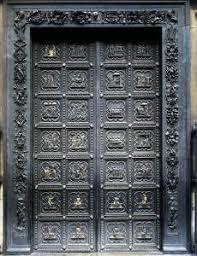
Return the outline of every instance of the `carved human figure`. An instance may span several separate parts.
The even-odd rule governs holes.
[[[149,135],[143,134],[145,135],[140,134],[139,137],[139,142],[138,147],[141,148],[150,148],[151,147],[151,143]]]
[[[55,228],[53,226],[47,225],[44,227],[43,236],[44,240],[57,240],[58,237],[56,231],[55,233]]]
[[[44,57],[47,58],[56,58],[57,56],[57,50],[55,45],[47,45],[45,48],[44,53]]]
[[[124,86],[124,85],[121,80],[121,76],[119,72],[114,72],[116,73],[113,73],[111,80],[109,84],[109,87],[112,88],[121,88],[121,90]]]
[[[81,59],[82,57],[82,59],[86,58],[87,54],[87,50],[85,46],[83,45],[74,44],[69,47],[69,52],[70,58],[77,58]]]
[[[56,168],[50,168],[50,166],[46,166],[44,169],[44,175],[47,179],[51,179],[55,178],[57,173],[55,169]]]
[[[149,106],[147,102],[143,102],[139,104],[138,104],[135,109],[136,111],[136,115],[139,119],[140,117],[142,118],[144,117],[149,118],[151,116],[149,112]]]
[[[50,208],[54,205],[54,199],[55,199],[53,195],[51,194],[50,193],[47,199],[47,202]]]
[[[154,167],[152,162],[148,161],[146,162],[142,161],[138,161],[137,163],[136,161],[135,168],[135,175],[134,173],[136,181],[152,181],[154,177]]]
[[[138,73],[137,76],[137,84],[136,86],[140,88],[142,87],[142,88],[146,87],[144,88],[148,87],[148,89],[151,85],[151,78],[148,74],[142,73]]]
[[[84,209],[84,205],[82,200],[80,196],[78,195],[75,199],[72,205],[72,209]]]
[[[73,150],[85,150],[87,146],[87,137],[85,133],[83,132],[76,132],[75,134],[75,132],[70,134],[70,149]]]
[[[120,197],[116,196],[113,198],[113,200],[110,204],[109,208],[112,209],[123,209],[123,205],[121,201],[120,203]]]
[[[124,57],[125,47],[123,45],[117,44],[111,44],[113,45],[109,45],[107,48],[108,58],[117,59],[122,59]]]
[[[138,223],[140,224],[136,226],[136,239],[139,240],[141,241],[139,242],[144,242],[142,241],[146,242],[149,241],[153,239],[153,229],[151,224],[142,223]]]
[[[72,236],[70,237],[73,239],[78,239],[80,240],[83,239],[81,240],[85,239],[85,235],[81,227],[79,226],[77,226]]]
[[[43,132],[42,137],[42,149],[45,151],[57,151],[60,147],[60,136],[59,132]]]
[[[41,113],[42,121],[58,121],[58,120],[60,116],[60,106],[59,102],[51,101],[44,101],[42,104]]]
[[[148,200],[147,194],[145,193],[142,194],[141,202],[139,204],[139,208],[149,208],[150,206]]]
[[[70,88],[73,89],[85,89],[87,86],[87,73],[85,71],[81,71],[77,70],[78,71],[73,71],[69,73],[70,83]]]
[[[107,173],[106,173],[108,177],[109,181],[115,181],[115,180],[119,181],[123,181],[125,180],[126,172],[125,167],[126,169],[125,163],[121,161],[109,161],[107,164]]]
[[[145,45],[141,44],[143,45],[138,45],[137,47],[137,51],[136,53],[138,58],[149,58],[151,57],[150,53],[150,49],[149,45]]]
[[[54,87],[54,75],[49,73],[50,74],[48,74],[44,76],[43,77],[44,80],[46,85],[48,86],[46,87]]]
[[[124,235],[123,234],[119,229],[118,227],[114,227],[112,230],[112,233],[110,237],[108,237],[112,240],[120,240],[124,239]]]
[[[125,132],[113,131],[114,132],[109,131],[108,133],[107,131],[107,143],[108,141],[107,145],[110,150],[124,149],[125,145]]]
[[[74,161],[70,163],[69,166],[70,180],[73,181],[83,181],[87,180],[88,176],[88,163],[84,161]]]

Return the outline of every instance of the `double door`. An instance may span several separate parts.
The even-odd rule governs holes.
[[[45,34],[34,33],[33,37],[32,84],[32,139],[33,143],[32,168],[34,188],[33,193],[33,201],[34,249],[46,251],[109,251],[158,250],[160,246],[160,178],[161,174],[160,159],[160,137],[161,133],[160,120],[160,80],[159,37],[154,35],[155,40],[150,40],[151,36],[142,30],[110,30],[104,31],[98,30],[49,31]]]

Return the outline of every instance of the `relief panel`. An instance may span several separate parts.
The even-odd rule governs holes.
[[[153,130],[144,130],[140,129],[142,130],[135,130],[134,133],[134,149],[137,151],[150,151],[155,150],[155,135]]]
[[[44,152],[56,152],[61,151],[61,132],[56,130],[43,130],[45,131],[41,131],[40,136],[40,143],[41,151]]]
[[[156,230],[156,226],[154,221],[134,221],[133,226],[134,233],[133,234],[134,246],[137,245],[146,245],[150,244],[151,245],[155,245],[156,241],[156,236],[155,238]]]
[[[104,225],[103,232],[103,237],[105,237],[105,243],[106,249],[108,245],[109,246],[112,248],[115,246],[121,246],[122,250],[123,249],[126,247],[128,247],[129,239],[129,224],[126,222],[114,221],[106,221]]]
[[[89,132],[86,130],[69,130],[68,133],[68,151],[71,152],[88,152],[89,150]]]
[[[113,129],[115,130],[107,130],[106,133],[106,151],[122,151],[126,152],[127,148],[126,135],[126,130],[119,130]]]
[[[155,213],[156,201],[156,194],[155,190],[133,190],[132,196],[133,206],[133,213],[138,215],[145,214],[157,214]]]
[[[68,121],[71,122],[89,122],[89,104],[88,100],[68,100]]]
[[[144,100],[135,99],[133,105],[134,103],[134,120],[137,122],[154,122],[155,120],[155,115],[156,107],[154,103],[154,100],[150,99],[142,99]]]
[[[142,69],[135,69],[133,73],[133,79],[134,89],[137,91],[150,91],[154,90],[155,84],[154,86],[154,81],[155,77],[154,72],[152,69],[146,69],[140,68]]]
[[[128,179],[127,174],[127,164],[125,160],[114,160],[116,161],[108,160],[110,161],[106,161],[105,166],[105,172],[104,170],[105,178],[105,182],[110,183],[127,183]]]
[[[128,214],[128,198],[127,191],[105,191],[104,195],[105,201],[105,214],[109,214],[111,215],[119,213],[120,214]]]
[[[111,61],[126,61],[126,58],[127,50],[125,45],[120,43],[116,43],[112,44],[106,45],[105,50],[106,55],[105,56],[105,60],[110,62]]]
[[[42,222],[38,222],[38,241],[39,243],[38,248],[39,248],[45,245],[46,246],[50,246],[50,248],[53,246],[60,246],[62,243],[62,224],[59,222],[53,221],[55,222],[50,221],[48,222],[44,221]]]
[[[40,86],[40,91],[47,92],[56,92],[61,90],[61,71],[56,69],[42,69],[40,72],[40,78],[39,82]]]
[[[58,215],[62,214],[62,196],[61,192],[53,191],[41,191],[43,192],[39,192],[39,212],[40,214],[49,215]]]
[[[113,69],[109,70],[106,70],[105,72],[105,76],[106,82],[105,80],[106,87],[106,91],[125,91],[126,89],[126,71],[122,69]]]
[[[88,57],[89,53],[87,45],[84,45],[76,43],[74,44],[75,43],[68,45],[68,53],[67,51],[68,56],[68,60],[73,61],[87,61],[89,56]]]
[[[154,183],[156,178],[155,164],[155,160],[153,159],[134,159],[133,168],[133,182],[137,184],[137,183],[146,184],[150,183]]]
[[[62,169],[61,162],[58,160],[43,160],[39,162],[38,173],[39,181],[43,183],[57,183],[61,182],[62,176]]]
[[[89,193],[88,191],[84,191],[70,192],[69,190],[68,195],[68,203],[67,201],[68,207],[68,214],[84,214],[89,215],[90,207],[90,198]]]
[[[71,222],[67,223],[67,233],[68,245],[90,245],[90,223],[88,222],[82,221],[78,222],[74,222],[70,221]]]
[[[61,101],[57,100],[41,100],[40,102],[39,109],[38,113],[40,114],[39,122],[61,122],[61,110],[62,108]]]
[[[56,61],[60,60],[61,56],[61,50],[60,45],[57,45],[57,43],[52,43],[44,45],[41,48],[41,60],[44,61],[50,62],[52,61]]]
[[[84,160],[75,160],[71,161],[71,159],[68,163],[68,169],[67,178],[67,182],[70,183],[89,183],[90,175],[90,171],[89,162]]]
[[[89,91],[89,71],[85,69],[74,69],[72,70],[68,70],[67,78],[67,82],[68,90],[74,92],[84,92]]]
[[[152,45],[148,45],[147,43],[141,43],[133,46],[134,60],[153,60],[154,49]]]
[[[106,121],[111,122],[123,122],[127,120],[127,104],[125,100],[116,100],[112,99],[114,100],[106,100],[106,107],[105,105],[106,113]]]

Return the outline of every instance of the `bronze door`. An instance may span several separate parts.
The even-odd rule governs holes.
[[[157,250],[160,246],[160,110],[159,36],[154,35],[155,41],[151,41],[145,31],[120,30],[104,32],[89,30],[83,32],[66,30],[58,34],[51,32],[51,37],[37,33],[33,38],[32,113],[33,165],[32,163],[34,185],[33,200],[34,250],[73,251],[104,251]],[[91,34],[93,39],[83,39],[88,37],[86,33]],[[116,39],[117,32],[121,40]]]

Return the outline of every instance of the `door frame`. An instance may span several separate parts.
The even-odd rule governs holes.
[[[162,199],[162,252],[185,252],[189,251],[190,227],[190,203],[189,142],[190,122],[188,63],[187,1],[181,1],[177,4],[171,0],[172,4],[160,4],[153,0],[154,5],[150,5],[145,1],[138,5],[132,1],[123,4],[111,1],[107,5],[96,3],[94,1],[82,4],[82,0],[74,4],[46,5],[6,4],[6,29],[5,98],[5,174],[4,213],[5,219],[4,223],[5,253],[19,254],[32,252],[32,205],[31,194],[32,190],[31,157],[31,86],[31,29],[48,27],[57,28],[87,27],[116,28],[160,27],[162,35],[162,96],[161,100],[162,106],[162,144],[161,148],[162,174],[161,188],[163,192]]]

